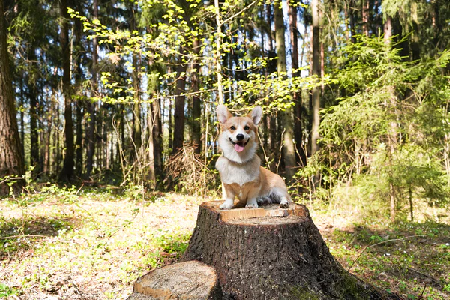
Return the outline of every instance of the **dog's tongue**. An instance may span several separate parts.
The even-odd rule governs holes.
[[[234,145],[236,151],[238,152],[242,152],[244,149],[244,145],[239,145],[241,144],[237,143]]]

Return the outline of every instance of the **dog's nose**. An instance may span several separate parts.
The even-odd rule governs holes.
[[[239,141],[244,139],[244,135],[242,133],[238,133],[240,134],[237,134],[236,138],[238,139],[236,140],[240,140]]]

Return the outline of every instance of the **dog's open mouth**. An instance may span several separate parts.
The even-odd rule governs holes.
[[[235,149],[235,151],[240,152],[242,152],[245,148],[246,144],[247,146],[248,141],[247,139],[247,142],[243,141],[233,142],[231,138],[229,138],[230,141],[233,145]]]

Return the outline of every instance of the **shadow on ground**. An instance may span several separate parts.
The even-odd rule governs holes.
[[[15,255],[20,250],[28,250],[37,242],[45,238],[57,236],[60,230],[71,230],[75,224],[75,220],[73,218],[43,217],[30,217],[18,218],[4,218],[0,217],[0,260],[3,260]]]
[[[401,222],[380,230],[375,230],[365,226],[356,226],[352,229],[331,231],[322,233],[328,238],[331,247],[335,245],[334,254],[346,269],[356,273],[363,273],[371,283],[398,293],[407,299],[445,299],[449,299],[450,293],[450,226],[446,224],[430,222],[423,223]]]

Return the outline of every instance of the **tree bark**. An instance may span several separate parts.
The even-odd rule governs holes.
[[[312,70],[312,75],[320,78],[321,74],[320,54],[319,29],[320,20],[319,19],[319,11],[318,0],[312,0],[313,22],[313,32],[312,49],[313,53]],[[320,115],[319,117],[320,103],[320,90],[318,87],[314,87],[312,91],[312,106],[313,106],[311,142],[311,155],[313,155],[318,151],[319,147],[318,145],[319,133]]]
[[[369,36],[369,21],[368,17],[369,13],[369,0],[363,0],[362,3],[362,14],[363,30],[363,34],[367,36]]]
[[[223,294],[223,299],[385,299],[400,299],[395,295],[389,294],[363,282],[349,273],[334,259],[309,215],[308,209],[302,205],[295,205],[287,209],[281,209],[270,206],[266,208],[219,210],[220,201],[202,203],[197,218],[197,224],[187,250],[183,258],[184,261],[197,260],[215,268]]]
[[[296,163],[305,166],[306,164],[306,156],[303,150],[302,145],[302,107],[301,90],[299,91],[295,91],[293,95],[294,107],[294,132],[296,152]],[[298,57],[299,53],[298,44],[297,7],[291,4],[289,5],[290,27],[291,40],[292,56],[292,69],[295,70],[299,68],[299,62]],[[293,78],[300,76],[299,72],[295,71],[292,75]]]
[[[169,151],[173,152],[173,111],[172,113],[173,107],[172,100],[169,96],[168,101],[168,145]],[[168,66],[167,73],[172,73],[172,69],[171,66]],[[168,83],[168,87],[170,90],[173,85],[173,82],[172,85],[171,85],[169,81]]]
[[[67,0],[60,0],[60,13],[62,20],[60,36],[60,40],[62,55],[62,63],[63,73],[62,86],[64,101],[64,136],[65,148],[64,165],[59,177],[62,181],[69,181],[72,179],[74,166],[74,143],[73,139],[74,137],[73,128],[72,109],[70,74],[70,57],[68,21],[67,4]]]
[[[352,43],[354,43],[356,42],[355,33],[356,35],[355,14],[355,10],[353,6],[355,0],[349,0],[349,23],[351,38]]]
[[[140,64],[138,56],[134,51],[133,54],[133,70],[132,74],[133,82],[133,87],[134,91],[133,98],[133,140],[134,146],[133,148],[134,152],[134,156],[137,156],[140,149],[142,145],[142,128],[141,123],[140,84],[140,79],[139,72]],[[132,12],[130,26],[130,30],[132,33],[137,30],[136,21],[136,17],[135,4],[133,3],[130,8]]]
[[[76,63],[75,84],[78,86],[77,90],[78,98],[76,102],[76,137],[75,164],[76,172],[77,176],[82,176],[83,164],[83,132],[82,128],[83,114],[84,106],[83,91],[81,87],[82,73],[82,53],[77,53]],[[75,30],[77,50],[84,53],[82,43],[83,30],[81,20],[75,18]]]
[[[200,61],[199,53],[200,55],[200,49],[201,45],[200,38],[196,37],[193,45],[195,58],[194,59],[194,66],[193,71],[191,77],[193,96],[193,108],[192,112],[193,124],[193,142],[194,150],[196,154],[200,154],[202,149],[201,136],[201,125],[200,127],[201,119],[201,103],[199,95],[195,93],[199,91]]]
[[[55,104],[54,95],[53,95],[48,99],[50,100],[48,113],[47,116],[47,129],[45,145],[45,153],[43,167],[43,172],[47,177],[50,175],[51,171],[51,167],[50,163],[51,157],[51,153],[50,146],[52,133],[53,125],[53,117]]]
[[[104,104],[100,101],[97,102],[96,117],[96,131],[95,136],[96,148],[96,152],[95,159],[97,168],[100,170],[102,169],[103,153],[102,129],[103,123],[104,122],[103,117]]]
[[[28,81],[27,83],[28,87],[28,94],[30,105],[30,166],[35,167],[32,173],[34,178],[36,178],[40,168],[39,164],[40,160],[39,149],[39,141],[38,118],[38,111],[39,107],[38,103],[37,80],[37,59],[34,46],[35,45],[31,44],[28,53],[28,64],[29,72],[27,77]]]
[[[25,103],[24,80],[24,72],[21,72],[19,87],[20,89],[20,103],[19,101],[20,107],[20,136],[20,142],[21,146],[22,156],[24,159],[24,165],[26,165],[25,156],[25,128],[24,115],[25,117],[24,110]]]
[[[182,55],[180,55],[178,61],[177,73],[176,92],[175,101],[174,124],[173,145],[172,154],[176,154],[183,146],[184,138],[184,116],[185,96],[186,70],[186,65],[183,61]],[[181,52],[184,53],[184,51]]]
[[[146,149],[147,152],[148,150],[148,160],[149,164],[148,175],[148,180],[146,180],[151,188],[154,188],[156,184],[155,163],[155,142],[154,138],[155,122],[154,117],[155,113],[153,110],[153,106],[154,105],[150,104],[149,111],[147,118],[148,138]],[[150,94],[150,98],[154,95]],[[153,101],[157,101],[155,98]]]
[[[10,192],[8,184],[8,180],[3,181],[4,176],[14,176],[21,177],[24,173],[24,162],[17,123],[16,116],[16,110],[11,77],[12,71],[10,66],[9,57],[7,50],[7,26],[4,11],[4,1],[0,1],[0,195],[6,195]],[[20,192],[23,185],[23,180],[17,180],[13,187],[14,192]]]
[[[87,102],[86,108],[88,114],[88,118],[86,122],[86,132],[85,136],[86,144],[86,178],[89,178],[91,175],[93,167],[93,163],[95,148],[95,104],[92,100]],[[94,36],[92,46],[92,64],[91,68],[92,78],[92,87],[91,96],[92,98],[96,96],[97,90],[98,76],[97,72],[98,50],[98,41],[96,36]],[[95,20],[98,16],[98,0],[93,0],[93,13]]]
[[[295,174],[295,147],[293,142],[294,136],[294,124],[293,107],[288,107],[282,114],[282,120],[284,132],[283,139],[283,148],[284,160],[286,171],[286,180],[288,184]],[[286,78],[286,50],[284,33],[285,35],[285,28],[283,20],[283,12],[280,0],[276,0],[274,4],[275,31],[276,35],[277,59],[277,71],[279,76]]]
[[[389,154],[389,164],[392,169],[392,161],[397,145],[397,120],[393,119],[390,123],[390,129],[388,134]],[[389,184],[390,202],[390,216],[391,222],[395,222],[396,213],[395,206],[396,202],[395,195],[395,188],[392,182]],[[392,18],[389,16],[386,17],[386,22],[384,26],[384,40],[387,47],[390,48],[392,33]],[[391,110],[390,114],[396,118],[396,98],[394,94],[394,86],[387,86],[388,90],[390,94],[390,101],[388,109]]]
[[[152,103],[152,111],[154,118],[153,117],[154,125],[153,130],[154,152],[154,164],[155,170],[156,184],[155,188],[159,189],[161,183],[163,179],[163,154],[162,156],[163,148],[163,132],[161,116],[160,100],[158,96]]]
[[[272,113],[266,115],[268,127],[269,132],[270,132],[268,144],[270,145],[268,153],[270,164],[270,170],[274,172],[276,171],[276,159],[279,154],[277,150],[278,141],[277,139],[276,114],[272,112]],[[266,5],[267,21],[270,26],[268,26],[268,58],[273,60],[276,56],[273,43],[273,38],[274,34],[271,28],[273,12],[271,3],[267,4]],[[276,66],[273,62],[269,60],[268,67],[267,65],[268,72],[267,76],[269,77],[269,74],[276,72]],[[267,106],[270,102],[270,98],[266,104]]]
[[[223,96],[222,73],[222,67],[221,44],[222,35],[221,31],[222,27],[221,15],[219,5],[219,0],[214,0],[214,3],[216,15],[216,33],[217,37],[216,42],[216,51],[215,58],[217,78],[217,84],[218,88],[217,101],[220,105],[223,105],[223,101],[224,97]]]

